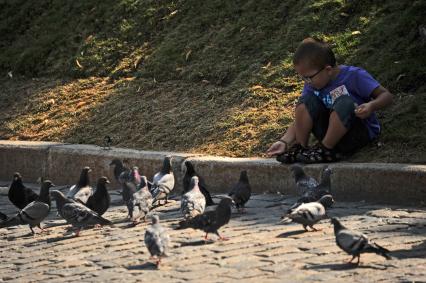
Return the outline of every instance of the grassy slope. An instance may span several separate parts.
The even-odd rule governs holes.
[[[397,103],[390,109],[379,114],[385,125],[380,151],[373,146],[356,155],[353,160],[369,160],[426,162],[426,121],[425,56],[423,52],[426,40],[419,30],[424,20],[422,13],[426,8],[424,1],[305,1],[226,1],[222,0],[202,1],[139,1],[135,0],[79,1],[16,1],[0,1],[0,73],[14,72],[14,79],[3,79],[0,97],[0,134],[1,138],[63,141],[100,144],[105,133],[114,136],[114,145],[148,149],[186,151],[235,156],[260,156],[270,143],[284,132],[291,120],[295,101],[302,85],[297,79],[291,65],[291,55],[300,40],[310,35],[332,42],[340,63],[359,65],[367,69],[385,86],[395,93]]]

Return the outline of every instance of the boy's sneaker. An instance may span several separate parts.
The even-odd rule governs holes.
[[[319,163],[336,162],[341,160],[342,159],[342,155],[337,152],[336,150],[332,149],[328,149],[325,147],[320,143],[319,143],[308,149],[303,150],[296,155],[296,161],[299,162],[312,164],[310,163]]]
[[[304,147],[299,144],[294,144],[294,145],[287,150],[287,151],[282,154],[278,155],[276,158],[276,160],[282,163],[289,164],[291,164],[297,162],[296,156],[305,149]]]

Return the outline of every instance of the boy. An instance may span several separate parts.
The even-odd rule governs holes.
[[[295,120],[280,140],[271,145],[267,152],[269,156],[277,155],[277,160],[284,163],[291,163],[298,162],[309,163],[332,162],[341,160],[345,156],[349,156],[367,144],[378,136],[380,132],[380,125],[374,112],[391,104],[393,100],[393,95],[364,70],[357,67],[341,65],[337,66],[333,50],[326,44],[307,37],[298,47],[293,57],[293,63],[296,71],[305,83],[302,93],[295,110]],[[308,147],[308,141],[311,131],[320,143],[312,147]]]

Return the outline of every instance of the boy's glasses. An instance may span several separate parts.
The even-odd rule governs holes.
[[[311,84],[314,77],[316,76],[327,67],[325,65],[323,68],[318,71],[314,74],[310,76],[303,76],[299,75],[302,80],[306,83]]]

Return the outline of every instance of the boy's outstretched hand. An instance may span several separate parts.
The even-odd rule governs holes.
[[[359,105],[355,110],[355,114],[358,118],[363,119],[365,119],[369,117],[374,111],[373,106],[370,104],[372,103],[366,103]]]
[[[266,154],[270,157],[276,155],[282,154],[283,153],[287,150],[286,145],[285,143],[278,141],[276,142],[270,146],[270,147],[266,152]]]

